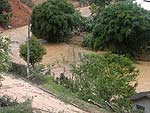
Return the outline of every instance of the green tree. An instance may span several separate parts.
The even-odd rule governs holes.
[[[8,23],[11,16],[11,7],[8,1],[9,0],[0,0],[0,25],[4,25]]]
[[[34,37],[32,37],[29,42],[30,46],[29,45],[30,53],[30,57],[29,61],[32,67],[34,68],[34,65],[42,60],[43,55],[47,54],[46,53],[46,52],[45,48],[43,48],[38,40]],[[26,44],[22,44],[20,47],[20,57],[24,59],[26,62],[27,60],[27,44],[25,43]]]
[[[112,51],[113,52],[121,54],[128,54],[132,56],[134,56],[140,53],[141,50],[147,41],[150,41],[149,35],[150,33],[150,12],[145,10],[139,6],[136,5],[136,4],[124,2],[120,2],[112,5],[110,5],[98,14],[96,18],[97,18],[95,23],[96,23],[93,29],[92,34],[94,36],[91,36],[94,41],[93,45],[93,49],[107,49]]]
[[[10,41],[7,37],[3,36],[0,35],[0,72],[7,71],[9,67],[10,60],[9,55],[10,50],[9,47]]]
[[[9,48],[10,40],[9,39],[5,37],[0,35],[0,73],[8,70],[9,68],[10,60],[9,55],[10,49]],[[1,83],[2,78],[0,74],[0,88],[2,84]]]
[[[79,19],[79,13],[77,13],[73,6],[65,0],[48,0],[48,1],[35,7],[32,14],[31,19],[32,26],[31,27],[32,32],[36,37],[41,38],[46,38],[50,41],[63,41],[65,37],[66,36],[75,28],[77,27]]]
[[[81,98],[87,101],[88,100],[92,100],[100,104],[105,105],[105,101],[112,105],[114,110],[118,113],[124,113],[125,110],[129,110],[130,106],[130,104],[129,97],[133,95],[135,92],[136,80],[137,74],[138,76],[138,71],[134,66],[132,61],[127,58],[126,57],[113,54],[98,55],[94,54],[90,54],[86,55],[83,55],[78,65],[73,65],[73,66],[72,70],[76,86],[78,87],[78,91],[77,92]],[[133,83],[132,85],[129,83]]]

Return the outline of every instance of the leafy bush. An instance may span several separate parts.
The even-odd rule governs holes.
[[[32,112],[31,103],[27,101],[28,102],[21,103],[16,105],[4,107],[0,107],[0,113],[34,113]]]
[[[31,70],[31,74],[28,79],[34,83],[38,84],[39,85],[44,83],[47,82],[48,77],[49,76],[45,75],[44,71],[45,67],[43,64],[37,64],[39,63],[35,64],[34,68]]]
[[[11,13],[11,7],[8,1],[9,0],[0,0],[0,25],[4,25],[8,23],[10,18],[12,14]]]
[[[43,48],[38,40],[34,37],[32,37],[29,42],[30,46],[29,45],[30,53],[30,57],[29,61],[32,67],[34,68],[35,63],[37,63],[41,61],[44,54],[45,56],[46,52],[45,48]],[[26,44],[22,44],[20,47],[20,57],[23,58],[26,62],[27,60],[27,44],[25,43]]]
[[[50,41],[63,41],[65,36],[67,36],[73,29],[77,27],[79,19],[80,14],[76,12],[72,5],[65,0],[47,0],[49,1],[42,3],[44,4],[40,4],[33,9],[33,12],[31,18],[32,22],[31,20],[32,25],[31,28],[33,34],[37,37],[42,38],[46,38]]]
[[[0,107],[4,107],[16,105],[19,104],[15,101],[12,101],[11,98],[10,98],[6,96],[2,96],[1,98],[0,96]]]
[[[15,74],[16,75],[20,77],[27,77],[27,67],[25,65],[16,63],[15,62],[11,62],[11,65],[8,71]]]
[[[136,5],[136,4],[124,2],[120,2],[115,4],[114,4],[107,7],[97,15],[96,23],[94,27],[92,32],[93,34],[92,40],[94,40],[93,48],[96,49],[107,49],[112,51],[113,52],[121,54],[128,54],[132,56],[134,56],[140,53],[142,47],[145,46],[145,43],[150,40],[149,36],[150,32],[150,13],[139,6]]]
[[[5,71],[7,71],[9,67],[10,60],[9,55],[10,50],[9,46],[11,42],[7,37],[3,36],[0,35],[0,72]]]
[[[129,97],[135,93],[135,86],[137,85],[136,80],[136,78],[138,74],[138,70],[133,66],[133,62],[127,58],[123,56],[119,56],[114,54],[107,54],[103,55],[89,54],[90,55],[86,55],[82,56],[80,61],[78,65],[73,65],[72,72],[74,76],[74,82],[78,88],[78,90],[76,90],[79,95],[79,97],[87,101],[92,100],[96,102],[105,106],[106,102],[113,106],[113,110],[114,109],[119,113],[124,113],[125,110],[130,110],[130,104]],[[130,85],[131,81],[134,84]]]
[[[20,104],[13,100],[9,97],[5,96],[1,96],[3,97],[0,97],[0,113],[32,113],[32,110],[30,101],[28,100],[23,103],[20,103]]]

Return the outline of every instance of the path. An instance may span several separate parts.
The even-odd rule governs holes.
[[[22,102],[26,100],[27,99],[33,99],[32,103],[32,107],[35,108],[45,110],[41,113],[58,113],[64,111],[63,113],[86,113],[86,112],[79,109],[71,105],[67,104],[66,104],[53,96],[54,95],[49,94],[38,88],[20,79],[16,79],[9,76],[11,75],[7,76],[4,76],[5,80],[1,83],[4,85],[0,88],[0,96],[4,95],[8,95],[9,96],[13,99],[17,99],[18,102]]]

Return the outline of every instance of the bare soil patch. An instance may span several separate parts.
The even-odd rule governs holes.
[[[22,3],[21,4],[20,0],[11,0],[9,1],[12,7],[12,11],[13,15],[10,23],[12,27],[16,28],[19,27],[27,25],[29,21],[29,16],[31,13],[32,12],[31,9]]]
[[[58,112],[67,113],[85,113],[87,112],[83,111],[76,107],[68,104],[66,104],[58,99],[52,95],[42,90],[37,87],[30,84],[20,79],[17,79],[10,77],[10,74],[9,77],[6,77],[5,75],[5,79],[2,83],[3,85],[0,89],[0,96],[6,95],[12,97],[10,98],[15,99],[19,102],[22,102],[26,100],[27,99],[32,99],[32,107],[37,110],[37,109],[41,109],[42,111],[39,113],[60,113]],[[34,113],[38,113],[40,112],[36,112]]]
[[[10,21],[10,25],[12,28],[16,28],[21,27],[27,25],[29,21],[29,17],[32,12],[32,11],[29,7],[24,4],[19,1],[21,0],[9,0],[9,2],[11,6],[12,10],[12,15],[13,13],[11,20]],[[5,28],[0,27],[0,31],[3,31],[9,28],[5,27],[7,28]]]

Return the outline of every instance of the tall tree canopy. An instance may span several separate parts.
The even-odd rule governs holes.
[[[65,0],[48,0],[48,1],[35,7],[32,14],[31,19],[32,26],[31,27],[32,32],[36,37],[41,38],[47,38],[51,41],[63,41],[63,38],[68,34],[78,25],[79,17],[80,16],[79,13],[77,13],[72,5]]]
[[[110,50],[117,53],[124,54],[129,54],[133,56],[137,55],[140,51],[147,41],[150,41],[150,36],[149,38],[150,32],[150,12],[145,10],[139,6],[136,5],[136,4],[125,2],[118,2],[118,3],[111,5],[110,5],[100,12],[99,13],[96,18],[97,18],[95,23],[96,23],[93,29],[91,38],[94,50],[95,49],[99,49],[101,48]]]

